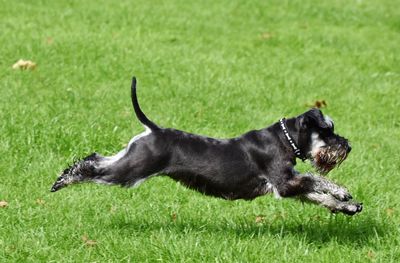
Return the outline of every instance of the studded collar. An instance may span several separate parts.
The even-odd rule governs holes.
[[[306,158],[302,153],[298,146],[296,144],[293,139],[290,135],[288,130],[286,126],[286,120],[287,119],[283,118],[279,120],[280,126],[286,138],[294,152],[297,158],[301,159],[303,162],[307,159]]]

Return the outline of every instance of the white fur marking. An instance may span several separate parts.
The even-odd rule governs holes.
[[[149,178],[147,177],[145,178],[143,178],[136,181],[131,187],[137,187],[146,180]]]
[[[333,118],[332,120],[329,116],[325,115],[324,118],[325,122],[329,127],[333,127],[334,123]]]
[[[320,148],[326,145],[326,143],[322,140],[319,137],[318,133],[312,133],[311,138],[311,144],[312,144],[311,148],[311,152],[313,156],[318,152],[319,148]]]
[[[266,182],[265,189],[265,193],[269,193],[273,192],[275,198],[277,199],[281,199],[281,197],[276,187],[272,184],[268,182],[267,184]]]
[[[105,157],[103,161],[102,160],[99,166],[101,167],[105,167],[109,165],[111,165],[115,162],[119,160],[125,156],[129,150],[129,149],[133,143],[134,143],[140,139],[150,134],[152,131],[149,127],[145,126],[145,131],[133,137],[128,144],[128,146],[120,151],[115,155],[107,157]]]
[[[143,127],[145,127],[145,131],[144,132],[133,137],[130,141],[126,149],[126,150],[130,150],[129,149],[131,145],[132,144],[137,141],[141,138],[146,136],[150,134],[151,133],[151,129],[146,126]]]
[[[93,182],[101,184],[109,185],[113,185],[114,183],[109,182],[105,180],[100,179],[102,178],[96,178],[98,179],[94,179]]]
[[[277,199],[281,199],[282,198],[280,194],[279,193],[278,189],[274,186],[272,186],[273,191],[275,199],[276,198]]]

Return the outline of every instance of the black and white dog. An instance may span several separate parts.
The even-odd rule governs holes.
[[[92,182],[125,186],[135,186],[154,175],[166,175],[188,187],[205,194],[230,200],[239,199],[252,199],[272,192],[277,197],[293,197],[319,204],[335,212],[341,212],[352,215],[362,210],[362,204],[350,201],[351,196],[346,189],[322,177],[310,173],[300,174],[294,169],[296,157],[304,160],[309,159],[320,173],[325,174],[345,160],[351,148],[347,140],[334,133],[334,123],[329,117],[325,116],[317,109],[312,109],[294,118],[284,119],[264,129],[250,131],[238,137],[229,139],[216,139],[188,133],[173,129],[160,127],[148,119],[139,107],[136,92],[136,79],[133,77],[131,93],[133,107],[137,117],[145,128],[144,132],[132,138],[127,147],[114,156],[106,157],[93,153],[64,170],[51,189],[54,192],[71,184],[83,182]]]

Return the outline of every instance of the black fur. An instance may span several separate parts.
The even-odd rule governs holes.
[[[136,115],[139,121],[146,126],[153,130],[158,130],[159,128],[156,124],[149,120],[145,114],[144,114],[139,105],[136,92],[136,84],[137,82],[135,77],[132,78],[131,91],[131,98],[133,107]]]

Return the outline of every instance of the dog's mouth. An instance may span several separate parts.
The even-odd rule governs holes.
[[[322,174],[326,174],[330,172],[333,168],[340,166],[341,163],[347,158],[348,154],[348,152],[346,148],[341,146],[326,146],[328,147],[323,147],[321,148],[311,156],[313,166],[317,169],[318,172]]]

